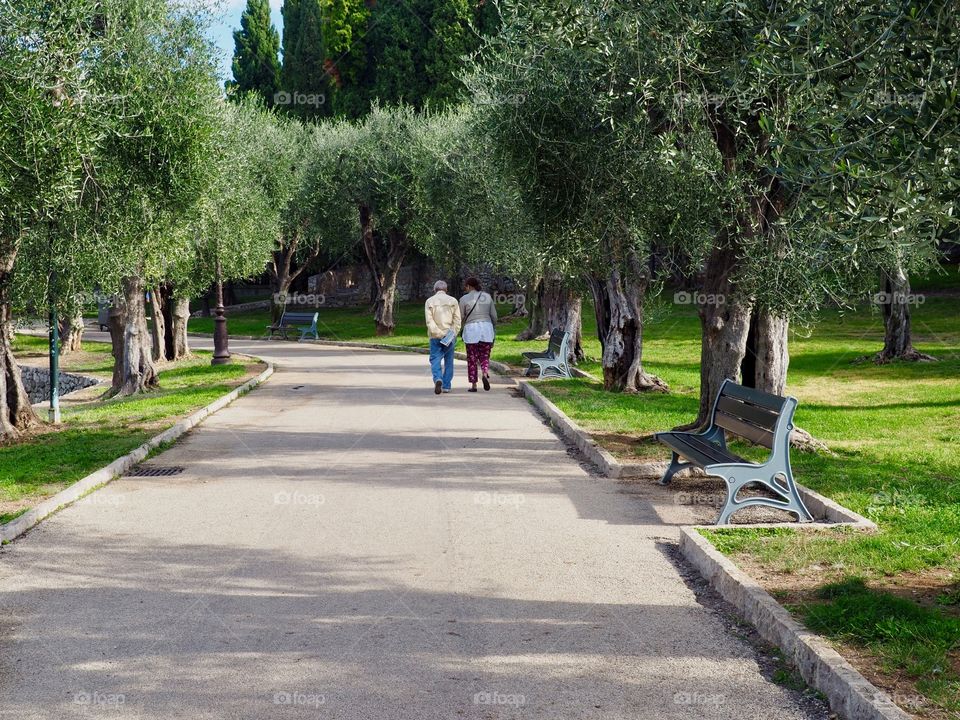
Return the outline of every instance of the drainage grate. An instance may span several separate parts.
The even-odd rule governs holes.
[[[141,465],[134,468],[125,475],[131,477],[150,477],[169,476],[181,474],[186,469],[181,466],[167,466],[145,465]]]

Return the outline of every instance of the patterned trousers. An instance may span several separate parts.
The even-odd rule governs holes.
[[[476,384],[478,381],[478,364],[481,371],[484,376],[489,375],[489,361],[493,343],[489,342],[479,342],[475,343],[466,344],[468,371],[468,379],[471,384]]]

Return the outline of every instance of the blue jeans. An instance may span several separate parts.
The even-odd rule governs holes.
[[[429,358],[434,382],[441,380],[443,389],[451,389],[454,370],[454,356],[456,341],[452,343],[446,348],[441,344],[440,339],[431,338],[429,342],[430,352]],[[441,371],[441,359],[444,363]]]

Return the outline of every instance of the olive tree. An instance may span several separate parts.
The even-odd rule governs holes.
[[[681,233],[694,235],[710,214],[682,205],[700,196],[686,187],[699,181],[680,160],[672,165],[658,158],[663,128],[636,94],[637,28],[631,17],[605,2],[547,7],[531,2],[504,3],[503,28],[484,46],[467,80],[490,144],[509,161],[527,195],[526,200],[542,230],[540,243],[546,269],[556,278],[579,272],[592,294],[601,344],[605,388],[613,390],[665,390],[665,383],[642,368],[643,301],[656,282],[649,267],[650,246],[655,242],[674,242]],[[684,224],[668,221],[680,213],[690,220]],[[573,294],[566,294],[566,302],[579,302]]]
[[[0,440],[14,439],[36,421],[10,346],[13,294],[18,274],[32,277],[34,282],[20,282],[20,302],[43,308],[49,301],[49,281],[63,244],[78,234],[75,230],[81,217],[75,210],[91,180],[91,159],[108,128],[103,119],[115,105],[115,94],[106,91],[95,79],[94,64],[115,58],[121,45],[115,27],[104,20],[118,10],[119,3],[108,0],[64,0],[55,4],[39,0],[0,1],[0,220]],[[25,272],[23,259],[33,272]]]
[[[96,178],[100,191],[97,202],[102,224],[104,286],[119,290],[110,311],[110,327],[115,361],[111,395],[137,394],[158,384],[145,312],[145,290],[164,279],[166,266],[180,264],[192,250],[178,226],[210,189],[211,167],[216,152],[217,111],[220,101],[213,48],[205,36],[205,17],[202,10],[155,0],[141,0],[124,4],[124,11],[112,20],[123,28],[123,54],[99,68],[98,81],[125,99],[111,120],[111,130],[101,144]]]

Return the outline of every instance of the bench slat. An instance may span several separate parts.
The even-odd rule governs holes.
[[[740,419],[727,414],[718,410],[715,415],[714,419],[714,423],[718,426],[730,431],[755,443],[766,447],[772,449],[773,447],[774,436],[772,432],[747,423]]]
[[[701,466],[718,463],[739,462],[745,462],[742,458],[694,435],[686,433],[658,433],[655,438],[669,446],[685,457],[694,461]]]
[[[300,314],[296,313],[288,313],[283,316],[281,320],[281,324],[303,323],[308,324],[312,323],[314,316],[313,314],[305,313]]]
[[[558,357],[560,352],[564,336],[564,332],[557,330],[551,331],[551,333],[548,345],[548,352],[551,357]]]
[[[736,398],[726,395],[719,398],[717,409],[729,415],[739,418],[748,423],[772,432],[775,428],[780,414],[765,408],[743,402]]]
[[[785,402],[785,398],[767,393],[762,391],[728,382],[723,387],[722,396],[727,396],[741,400],[773,411],[779,413],[782,409]]]

